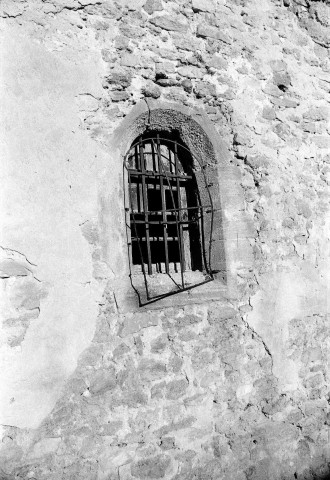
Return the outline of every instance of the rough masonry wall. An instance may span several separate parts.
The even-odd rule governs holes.
[[[74,0],[26,1],[2,0],[1,11],[3,115],[1,121],[4,184],[1,207],[4,214],[0,258],[2,292],[1,363],[2,367],[0,475],[2,479],[67,480],[189,479],[278,480],[325,479],[329,473],[329,282],[329,185],[330,181],[329,98],[329,5],[327,1],[225,0],[115,0]],[[244,212],[249,228],[242,227],[245,237],[226,238],[229,243],[245,246],[229,264],[237,288],[212,301],[142,310],[124,310],[116,297],[118,285],[125,294],[127,287],[127,264],[123,217],[122,160],[112,143],[123,121],[139,103],[151,104],[158,101],[206,114],[230,154],[218,159],[219,167],[233,170],[239,192],[236,209]],[[223,212],[227,224],[235,223],[240,215],[229,208]]]

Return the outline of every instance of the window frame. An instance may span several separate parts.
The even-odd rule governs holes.
[[[192,289],[214,280],[212,265],[213,227],[214,221],[214,207],[208,181],[205,172],[205,165],[197,158],[192,153],[178,135],[179,141],[164,131],[159,130],[153,134],[147,129],[134,141],[124,157],[124,171],[127,177],[125,193],[126,230],[131,284],[138,296],[140,306],[148,305],[169,296]],[[166,233],[167,225],[166,217],[167,212],[164,197],[165,192],[164,185],[165,179],[170,190],[173,204],[175,203],[171,183],[162,162],[160,150],[161,145],[170,144],[174,145],[175,174],[171,177],[176,184],[176,188],[180,189],[179,165],[184,166],[178,154],[178,149],[182,149],[189,155],[190,161],[189,167],[191,175],[182,175],[187,184],[191,178],[191,185],[195,182],[196,191],[195,195],[198,205],[192,208],[199,211],[198,226],[198,237],[194,239],[201,244],[200,258],[202,267],[199,271],[203,273],[204,277],[203,281],[196,281],[189,285],[185,280],[185,264],[183,238],[181,228],[183,224],[180,213],[182,207],[178,205],[175,211],[177,234],[180,256],[180,267],[181,285],[174,281],[169,272],[169,263]],[[151,295],[148,286],[148,278],[154,277],[152,258],[150,249],[149,226],[149,215],[151,211],[148,205],[146,178],[151,176],[158,177],[162,201],[162,220],[164,236],[163,243],[166,252],[165,272],[156,275],[168,275],[178,287],[173,291]],[[146,227],[146,236],[148,264],[146,269],[144,262],[135,220],[134,208],[132,204],[132,178],[135,174],[141,176],[144,215],[147,220],[143,223]],[[137,276],[133,269],[132,238],[136,238],[139,245],[144,288],[144,293],[136,285]],[[155,141],[155,135],[158,167],[158,171],[147,172],[146,158],[142,142]],[[210,214],[208,225],[209,238],[207,243],[208,247],[208,254],[206,259],[204,219],[206,214]],[[128,158],[136,157],[136,165],[140,165],[140,170],[129,168]],[[202,203],[200,194],[201,178],[205,190]],[[199,171],[199,182],[195,176],[196,165]],[[131,218],[133,218],[133,225],[136,237],[132,237],[132,223]],[[138,153],[131,155],[132,150],[138,148]],[[178,199],[181,197],[178,189]],[[191,237],[189,247],[191,252],[191,242]],[[153,159],[153,165],[157,164]],[[187,204],[186,210],[190,208]]]

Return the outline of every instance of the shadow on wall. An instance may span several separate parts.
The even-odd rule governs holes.
[[[330,466],[328,467],[327,468],[327,472],[323,473],[309,472],[311,473],[303,473],[300,475],[294,474],[294,478],[298,480],[330,480]],[[323,470],[323,467],[319,468]]]

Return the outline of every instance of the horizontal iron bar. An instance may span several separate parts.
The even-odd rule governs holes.
[[[169,178],[174,180],[178,179],[187,180],[192,179],[192,176],[185,175],[181,175],[173,174],[169,172],[165,174],[166,173],[162,173],[153,171],[148,171],[146,170],[142,172],[143,171],[132,169],[127,169],[130,175],[133,176],[157,177],[162,177]]]
[[[209,208],[212,208],[212,206],[208,205],[204,206],[184,207],[179,208],[169,209],[164,210],[166,212],[175,212],[183,210],[197,210]],[[163,212],[163,210],[158,210],[153,211],[147,210],[149,211],[138,212],[134,211],[130,213],[133,215],[153,214],[162,214]],[[129,209],[126,209],[126,211],[129,211]]]
[[[176,144],[187,151],[191,154],[190,150],[179,142],[175,140],[172,140],[167,138],[159,137],[159,140],[163,141],[166,143]],[[150,138],[145,138],[141,141],[144,143],[146,143],[151,140],[154,141],[155,141],[155,137],[148,137]],[[137,146],[139,142],[137,142],[131,146],[130,151]]]
[[[158,241],[163,241],[165,237],[161,236],[153,236],[149,235],[149,240],[157,242]],[[146,241],[146,237],[144,236],[140,236],[142,237],[132,237],[131,240],[132,242],[139,241]],[[173,241],[178,241],[178,237],[172,236],[168,236],[167,239]]]
[[[181,289],[179,285],[176,291],[169,292],[169,293],[156,296],[146,302],[141,302],[140,297],[139,300],[139,306],[144,306],[155,302],[162,299],[173,295],[178,293],[187,291],[199,286],[201,286],[212,281],[215,281],[213,277],[210,278],[204,281],[187,287],[182,288]]]
[[[139,220],[135,220],[136,225],[137,224],[141,224],[150,225],[150,224],[155,225],[167,225],[167,224],[171,225],[182,224],[182,225],[187,224],[194,223],[201,218],[200,216],[193,220],[189,220],[183,221],[185,220],[179,221],[180,220],[171,221],[162,221],[164,220],[155,221],[147,220],[149,221]]]

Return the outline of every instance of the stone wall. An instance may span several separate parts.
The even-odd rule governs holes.
[[[68,0],[1,1],[1,95],[3,106],[1,124],[3,176],[0,265],[1,281],[1,419],[0,478],[32,480],[114,480],[143,479],[324,480],[330,474],[329,433],[329,234],[330,134],[329,1],[253,0]],[[217,280],[190,294],[176,296],[140,309],[129,282],[124,213],[123,158],[140,117],[144,121],[165,105],[174,115],[182,112],[201,126],[216,149],[228,281]]]

